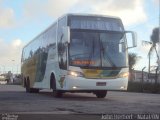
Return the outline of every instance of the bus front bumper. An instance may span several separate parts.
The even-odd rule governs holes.
[[[77,90],[127,90],[128,82],[128,77],[124,78],[108,79],[89,79],[81,77],[76,77],[69,75],[68,76],[67,75],[65,79],[66,83],[65,88],[67,90],[75,91],[74,90],[76,91]]]

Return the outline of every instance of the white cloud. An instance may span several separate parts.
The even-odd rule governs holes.
[[[155,5],[159,7],[160,7],[159,5],[159,3],[160,5],[159,0],[152,0],[154,4]]]
[[[47,15],[49,16],[58,17],[65,13],[71,12],[74,13],[88,13],[101,14],[121,17],[125,25],[129,25],[137,23],[146,21],[147,18],[144,9],[144,0],[69,0],[64,2],[64,0],[48,0],[39,2],[38,0],[30,0],[25,4],[24,9],[25,15],[31,18],[35,18],[40,17]]]
[[[12,42],[12,46],[15,48],[21,47],[22,43],[23,42],[19,39],[17,39]]]
[[[65,13],[69,12],[70,8],[72,8],[78,0],[69,0],[64,3],[64,0],[49,0],[46,6],[47,8],[47,10],[46,10],[49,15],[51,16],[58,17]]]
[[[41,1],[41,2],[38,0],[29,0],[25,3],[24,8],[24,12],[25,16],[27,16],[29,18],[34,19],[38,17],[50,16],[53,17],[58,17],[63,14],[68,12],[71,7],[75,4],[77,0],[70,0],[64,3],[64,0],[49,0]]]
[[[10,67],[10,71],[12,66],[13,67],[14,64],[14,68],[18,65],[20,67],[21,54],[22,48],[24,44],[23,45],[22,40],[18,39],[14,40],[10,43],[8,43],[2,39],[0,39],[0,46],[1,44],[0,51],[0,57],[1,55],[0,63],[0,67],[5,66],[6,68],[6,72],[7,70],[8,72],[7,67]],[[13,60],[15,61],[12,61]]]
[[[79,6],[79,10],[80,9],[83,11],[82,9],[88,9],[88,12],[98,14],[102,14],[107,15],[116,16],[120,17],[123,21],[125,25],[131,25],[133,24],[142,22],[146,21],[147,17],[144,10],[144,1],[142,0],[106,0],[88,0],[86,3],[85,0],[79,0],[77,7]]]
[[[139,54],[142,54],[147,56],[150,49],[151,45],[147,45],[143,44],[144,45],[141,44],[137,46],[137,50],[139,51]]]
[[[14,11],[10,8],[1,8],[0,6],[0,28],[9,28],[13,26],[14,22]]]

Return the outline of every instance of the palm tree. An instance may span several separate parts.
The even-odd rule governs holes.
[[[157,51],[156,46],[159,41],[159,28],[157,27],[158,28],[154,28],[152,32],[151,39],[152,45],[150,50],[151,54],[153,51],[154,48],[157,56],[158,61],[159,60],[159,56]]]
[[[148,53],[149,61],[148,73],[150,74],[150,58],[153,53],[154,49],[155,50],[157,58],[157,62],[158,61],[160,60],[157,50],[156,46],[159,41],[160,37],[159,34],[160,36],[160,30],[158,27],[153,29],[150,39],[151,37],[150,41],[143,41],[143,43],[148,44],[152,45],[151,46],[150,49]],[[154,92],[157,92],[157,87],[158,89],[157,84],[158,76],[157,72],[158,70],[158,66],[156,69],[155,81],[155,85],[154,90],[155,88]]]
[[[158,62],[159,61],[159,57],[156,46],[159,41],[159,28],[158,27],[153,29],[151,37],[150,36],[150,41],[143,41],[142,43],[146,45],[151,45],[151,46],[148,53],[149,60],[149,64],[148,71],[150,74],[150,58],[153,53],[154,49],[155,50],[157,58]]]

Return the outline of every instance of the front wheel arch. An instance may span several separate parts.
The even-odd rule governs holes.
[[[56,90],[56,81],[54,73],[51,73],[50,78],[50,89]]]
[[[63,93],[61,92],[63,91],[57,90],[56,85],[56,79],[54,74],[52,73],[50,77],[50,87],[53,91],[53,96],[57,98],[62,97]]]

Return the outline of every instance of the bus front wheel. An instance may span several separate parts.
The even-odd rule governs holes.
[[[107,94],[107,91],[96,91],[95,94],[97,97],[98,98],[105,98]]]
[[[52,90],[53,88],[53,96],[57,98],[62,97],[63,93],[60,91],[56,89],[56,82],[54,74],[51,74],[50,81],[50,86]]]
[[[61,91],[57,90],[53,90],[53,96],[57,98],[58,98],[62,97],[63,93]]]

